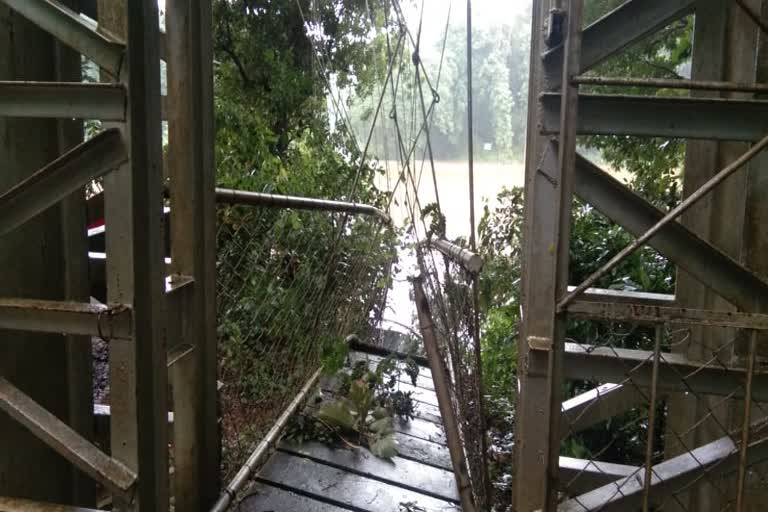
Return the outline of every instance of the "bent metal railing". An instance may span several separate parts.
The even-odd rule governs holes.
[[[441,412],[446,428],[446,434],[463,511],[486,510],[491,506],[489,488],[483,382],[480,364],[478,318],[473,293],[473,284],[484,264],[482,257],[466,248],[441,238],[429,238],[419,245],[418,259],[421,276],[412,280],[419,324],[431,368]]]
[[[218,212],[217,260],[218,280],[217,297],[218,331],[224,478],[230,479],[214,510],[226,510],[269,454],[289,419],[313,388],[324,361],[342,356],[347,335],[369,336],[383,314],[391,266],[396,261],[395,234],[385,213],[377,208],[363,204],[217,189]]]

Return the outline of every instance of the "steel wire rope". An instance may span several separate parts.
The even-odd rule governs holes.
[[[338,103],[328,76],[329,61],[325,59],[324,53],[319,49],[315,43],[315,38],[308,34],[306,35],[309,40],[312,47],[313,64],[316,60],[321,66],[320,73],[325,83],[326,89],[331,99],[336,115],[346,127],[352,141],[359,152],[361,151],[360,145],[357,139],[351,119],[346,109],[341,97],[341,90],[339,90],[339,99]],[[308,22],[301,7],[299,0],[295,0],[296,5],[302,20],[305,30],[312,26]],[[314,5],[317,12],[316,2],[311,2],[310,8]],[[319,21],[313,20],[316,26],[320,25]]]
[[[390,60],[384,85],[381,92],[364,148],[360,151],[360,161],[351,186],[348,196],[349,201],[354,201],[356,191],[362,170],[366,163],[367,156],[372,138],[376,125],[381,107],[386,91],[386,84],[391,80],[394,64],[394,60]],[[334,267],[334,262],[338,248],[339,243],[347,224],[348,218],[348,214],[344,213],[342,217],[337,234],[332,241],[329,260],[328,270],[326,274],[325,282],[324,286],[320,287],[322,290],[321,295],[326,293],[330,280],[331,272]],[[306,20],[298,0],[296,0],[296,3],[306,27]],[[333,95],[327,76],[327,70],[324,74],[324,79],[331,95]],[[404,40],[404,34],[401,32],[398,38],[397,47],[401,46]],[[380,229],[378,229],[376,236],[380,235]],[[319,314],[315,321],[315,325],[319,319]],[[387,30],[387,38],[390,34]],[[349,124],[351,129],[351,120]]]
[[[427,117],[422,124],[419,131],[416,135],[416,141],[420,138],[422,132],[430,129],[430,127],[435,108],[440,99],[439,94],[439,88],[442,72],[451,16],[452,0],[450,0],[448,8],[441,50],[435,87],[433,90],[433,97],[427,112]],[[399,179],[395,184],[390,200],[390,204],[399,185]],[[415,142],[409,151],[409,156],[417,147]],[[421,172],[417,183],[420,184],[421,178]],[[403,175],[402,172],[398,174]]]

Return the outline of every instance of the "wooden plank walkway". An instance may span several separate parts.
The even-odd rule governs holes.
[[[390,461],[377,458],[364,447],[356,450],[330,447],[316,442],[297,444],[284,441],[257,476],[253,492],[241,501],[237,510],[243,512],[336,512],[347,511],[372,512],[439,512],[460,510],[458,494],[429,368],[422,367],[415,386],[404,376],[398,387],[404,391],[412,391],[416,406],[416,418],[407,422],[395,421],[396,435],[401,453]],[[383,357],[356,351],[350,354],[351,364],[365,359],[374,368]],[[332,383],[326,380],[320,383],[326,396],[332,392]]]

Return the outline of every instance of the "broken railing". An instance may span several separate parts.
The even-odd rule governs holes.
[[[217,248],[217,299],[220,378],[223,383],[221,392],[222,462],[225,482],[235,477],[222,496],[217,510],[225,510],[261,463],[290,415],[301,402],[296,400],[321,365],[323,358],[336,353],[348,334],[354,332],[361,335],[381,317],[390,267],[396,257],[394,243],[396,239],[386,214],[372,205],[217,189],[218,217]]]
[[[433,238],[419,244],[417,255],[422,276],[413,280],[417,312],[426,350],[429,357],[441,412],[446,426],[446,433],[463,510],[486,510],[489,506],[485,415],[484,417],[482,374],[479,360],[477,318],[473,296],[473,283],[484,263],[479,255],[445,239]]]

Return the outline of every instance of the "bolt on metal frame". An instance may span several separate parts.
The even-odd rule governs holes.
[[[754,2],[723,0],[629,0],[588,27],[582,25],[582,0],[536,0],[533,6],[526,171],[522,320],[519,354],[519,390],[516,423],[516,479],[514,487],[515,510],[624,510],[632,506],[646,510],[704,477],[736,472],[735,499],[737,511],[744,508],[747,465],[766,459],[764,437],[752,420],[754,403],[766,400],[762,388],[766,374],[757,371],[758,340],[768,299],[768,283],[731,255],[677,219],[735,173],[755,164],[768,144],[767,102],[747,99],[737,93],[763,93],[767,87],[741,69],[750,67],[750,56],[733,49],[735,81],[724,81],[724,72],[711,72],[708,52],[721,51],[724,57],[725,33],[705,32],[694,41],[695,64],[692,80],[655,80],[583,76],[591,68],[672,22],[692,13],[718,11],[718,17],[702,14],[699,26],[739,15],[728,9],[742,9],[755,30],[766,26]],[[743,405],[731,404],[741,415],[741,424],[723,437],[697,447],[683,445],[685,452],[653,466],[650,445],[655,428],[649,427],[645,464],[625,476],[609,479],[602,488],[595,478],[592,489],[561,504],[558,494],[566,476],[560,451],[560,437],[647,402],[652,424],[657,403],[668,392],[687,392],[706,402],[708,396],[743,397]],[[686,200],[668,213],[661,212],[575,152],[577,134],[639,135],[756,143],[753,147],[723,152],[729,156],[689,190],[695,178],[686,176]],[[589,288],[633,251],[646,244],[651,245],[691,277],[736,307],[739,311],[680,307],[630,294],[621,300],[608,294],[597,295]],[[571,210],[574,193],[634,236],[636,240],[577,287],[568,282]],[[684,324],[711,329],[721,326],[743,329],[750,342],[741,352],[743,366],[723,365],[715,356],[708,362],[660,351],[662,326]],[[656,346],[651,352],[564,343],[567,318],[657,324]],[[721,99],[698,94],[690,98],[669,98],[578,94],[581,84],[669,88],[730,93]],[[607,383],[582,395],[562,403],[562,383],[566,378]],[[733,28],[736,44],[758,46]],[[750,244],[760,244],[754,225]],[[584,467],[603,463],[589,460]]]
[[[4,379],[0,379],[0,408],[114,494],[113,505],[118,510],[169,510],[168,383],[172,385],[174,417],[175,506],[179,510],[207,510],[218,495],[218,442],[216,400],[215,274],[215,237],[211,20],[210,3],[167,1],[168,36],[162,41],[168,69],[172,253],[171,276],[166,276],[163,249],[163,175],[160,74],[161,38],[156,0],[101,1],[99,30],[79,14],[52,0],[2,0],[8,7],[98,65],[115,82],[95,84],[72,83],[2,82],[1,116],[100,119],[106,128],[0,196],[0,234],[11,231],[99,177],[104,176],[106,221],[109,228],[106,267],[109,306],[67,302],[0,299],[0,328],[97,336],[110,342],[111,415],[111,456],[92,444]],[[0,504],[15,510],[37,510],[45,504],[0,497]]]

